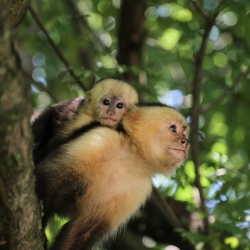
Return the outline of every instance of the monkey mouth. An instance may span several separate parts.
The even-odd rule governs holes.
[[[185,149],[181,149],[177,148],[179,149],[175,148],[170,148],[168,149],[173,150],[180,151],[186,153],[186,150]]]
[[[102,118],[103,122],[104,121],[110,122],[108,121],[113,122],[117,123],[118,121],[114,119],[110,118]]]
[[[105,120],[109,120],[117,122],[118,121],[109,117],[104,117],[101,119]]]
[[[169,148],[170,152],[171,150],[173,154],[177,156],[178,156],[178,159],[180,156],[186,158],[187,156],[187,151],[185,149],[173,148]]]
[[[118,122],[118,121],[109,117],[103,117],[102,120],[102,122],[101,122],[103,125],[112,126],[117,124]]]

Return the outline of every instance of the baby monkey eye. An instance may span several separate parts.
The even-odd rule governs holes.
[[[171,125],[169,128],[169,130],[173,132],[173,133],[177,133],[176,126],[177,125]]]
[[[115,106],[119,109],[122,109],[123,107],[123,103],[119,103]]]
[[[105,105],[109,105],[110,104],[109,100],[105,99],[105,101],[104,99],[102,103]]]

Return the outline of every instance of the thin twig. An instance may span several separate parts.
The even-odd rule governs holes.
[[[32,84],[41,90],[47,93],[53,101],[54,103],[58,103],[59,101],[48,89],[46,86],[39,82],[33,81],[32,80]]]
[[[200,94],[201,82],[202,66],[206,47],[209,35],[213,26],[215,23],[216,18],[218,14],[213,16],[213,19],[209,19],[210,21],[207,20],[207,26],[204,32],[201,45],[199,50],[195,56],[195,70],[193,86],[193,93],[192,91],[193,96],[192,117],[192,125],[191,123],[192,135],[191,139],[192,141],[192,156],[195,168],[195,172],[196,176],[195,183],[196,186],[199,191],[201,202],[201,208],[204,213],[207,214],[207,209],[205,203],[205,197],[203,191],[200,181],[199,162],[199,156],[198,133],[199,114]],[[209,234],[209,223],[206,215],[203,220],[204,228],[204,234],[207,235]]]
[[[200,112],[205,112],[214,107],[218,104],[230,94],[237,86],[241,81],[247,77],[250,72],[250,68],[247,69],[249,70],[247,70],[238,77],[234,82],[231,87],[230,87],[223,93],[213,101],[211,103],[207,104],[202,107],[201,106]]]
[[[54,96],[55,95],[51,93],[46,86],[39,82],[37,82],[33,79],[29,73],[23,70],[23,73],[24,77],[28,80],[26,81],[32,82],[33,86],[34,85],[41,90],[47,93],[53,101],[54,103],[58,103],[60,101]]]
[[[98,55],[99,52],[94,49],[96,44],[101,45],[102,49],[106,51],[107,53],[111,53],[111,49],[105,45],[101,39],[100,39],[99,35],[95,33],[89,25],[85,18],[83,14],[81,14],[75,6],[74,2],[72,0],[68,0],[65,2],[71,13],[71,15],[72,19],[77,20],[79,20],[77,29],[79,32],[79,24],[83,24],[84,27],[86,31],[86,35],[87,35],[89,40],[89,44]],[[91,39],[92,38],[94,39]]]
[[[164,209],[164,215],[173,228],[184,228],[182,224],[179,220],[175,214],[172,209],[164,199],[160,193],[156,188],[153,188],[153,193]]]
[[[205,19],[209,21],[213,21],[210,16],[206,14],[202,7],[200,5],[197,0],[191,0],[191,1],[196,9],[197,11],[197,12],[201,13],[201,14]]]
[[[43,25],[37,14],[36,14],[34,10],[30,5],[28,8],[32,16],[38,25],[41,30],[43,31],[47,38],[49,43],[56,53],[62,62],[63,62],[67,69],[69,73],[75,80],[80,87],[85,91],[87,91],[87,90],[79,79],[75,74],[73,70],[71,69],[69,64],[65,58],[56,44],[55,44],[46,30]]]
[[[159,191],[154,187],[153,188],[153,193],[151,198],[154,205],[159,210],[166,221],[174,230],[179,229],[187,230],[185,228],[185,227],[180,221],[171,207],[168,203],[163,197]],[[193,250],[195,248],[191,242],[187,242],[186,249]],[[177,232],[176,232],[177,234],[179,233]]]

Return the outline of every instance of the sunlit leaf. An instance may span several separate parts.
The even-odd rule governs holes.
[[[231,248],[236,249],[238,247],[239,243],[239,239],[235,237],[229,237],[225,239],[225,242],[228,246],[229,244]]]
[[[169,28],[171,29],[166,29],[163,34],[159,41],[160,46],[167,50],[170,50],[174,48],[177,44],[181,36],[181,33],[177,30],[173,29]]]

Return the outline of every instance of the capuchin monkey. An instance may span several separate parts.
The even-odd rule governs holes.
[[[162,105],[152,105],[150,106],[136,106],[130,107],[123,117],[120,126],[115,130],[108,127],[98,126],[87,132],[82,133],[81,129],[49,155],[35,167],[36,183],[36,191],[39,198],[44,203],[43,228],[47,225],[48,220],[56,214],[69,218],[69,222],[64,225],[52,245],[50,250],[90,250],[98,244],[104,242],[118,232],[145,202],[152,190],[151,177],[158,172],[165,175],[172,172],[184,162],[188,155],[189,144],[187,140],[189,129],[184,117],[173,108]]]
[[[138,95],[135,89],[125,81],[118,78],[106,78],[97,82],[95,86],[91,90],[87,92],[86,98],[81,97],[65,102],[57,104],[45,110],[34,113],[31,118],[31,122],[34,136],[33,157],[35,165],[39,163],[45,156],[56,148],[72,134],[76,130],[85,126],[91,127],[99,123],[104,126],[110,127],[115,129],[118,124],[130,105],[138,103]]]

